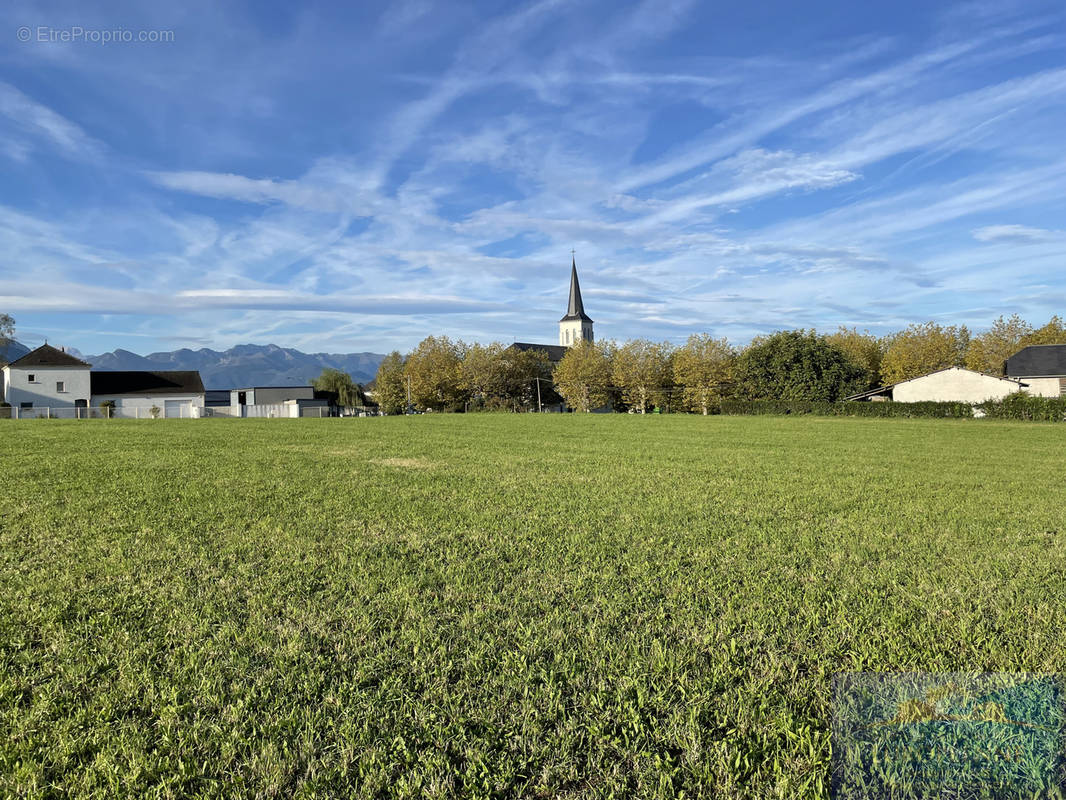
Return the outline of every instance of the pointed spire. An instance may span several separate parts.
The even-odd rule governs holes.
[[[589,322],[593,321],[585,314],[576,268],[576,257],[572,255],[572,266],[569,299],[567,314],[560,321],[574,320],[579,319]]]

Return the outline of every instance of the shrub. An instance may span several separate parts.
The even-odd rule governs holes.
[[[721,403],[720,413],[728,415],[785,415],[789,414],[823,416],[928,418],[973,418],[973,411],[970,404],[957,402],[918,402],[912,403],[845,401],[839,402],[752,400],[747,401],[727,400]]]
[[[99,403],[99,408],[105,412],[105,417],[109,418],[113,417],[116,406],[116,402],[113,400],[106,400]]]
[[[154,419],[158,419],[162,410],[158,406],[154,405],[149,409],[151,415]]]
[[[767,399],[800,400],[807,398],[824,402],[831,402],[861,390],[870,382],[865,370],[851,361],[845,352],[813,331],[796,330],[778,332],[756,340],[738,357],[735,368],[736,391],[742,397]]]
[[[1066,398],[1051,398],[1032,396],[1019,392],[1009,396],[1000,401],[987,401],[976,406],[989,418],[1034,421],[1044,421],[1061,422],[1066,421]]]

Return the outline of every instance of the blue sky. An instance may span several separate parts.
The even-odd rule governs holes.
[[[794,3],[585,2],[477,3],[398,0],[385,3],[5,3],[0,11],[0,310],[14,314],[26,344],[47,339],[93,353],[121,347],[138,352],[270,342],[311,351],[407,350],[431,332],[477,341],[553,341],[566,301],[571,248],[576,249],[586,306],[600,337],[682,340],[695,330],[742,341],[780,328],[856,326],[879,334],[927,319],[979,327],[1014,311],[1037,323],[1066,310],[1066,17],[1062,3]],[[164,31],[171,42],[136,42],[142,32]],[[109,33],[135,41],[85,41]]]

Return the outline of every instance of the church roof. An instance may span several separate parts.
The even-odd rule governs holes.
[[[554,363],[560,361],[565,355],[569,348],[561,345],[556,345],[522,342],[515,342],[507,349],[512,349],[520,351],[538,350],[542,351],[546,354],[549,361]]]
[[[566,315],[559,322],[576,320],[580,320],[591,323],[594,321],[587,316],[584,310],[580,289],[576,268],[576,259],[572,261],[572,266],[570,290],[568,310]]]

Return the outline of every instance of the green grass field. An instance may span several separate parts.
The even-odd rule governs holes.
[[[430,416],[385,419],[26,422],[0,423],[0,795],[28,797],[612,797],[808,797],[828,794],[832,675],[844,671],[1058,671],[1066,661],[1066,426],[978,421],[592,416]]]

